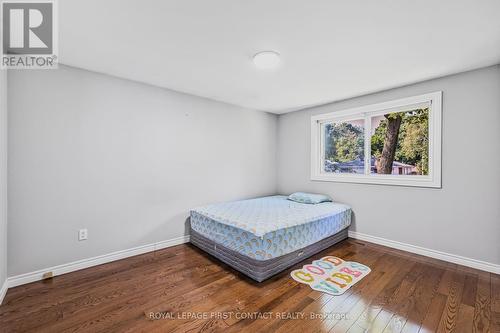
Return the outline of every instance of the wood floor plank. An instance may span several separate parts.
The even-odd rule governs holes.
[[[444,269],[427,269],[424,274],[415,291],[411,298],[411,306],[406,316],[406,322],[401,332],[406,333],[415,333],[419,332],[422,323],[433,298],[435,297],[439,283],[444,273]]]
[[[347,332],[351,333],[391,331],[404,332],[500,332],[500,279],[497,275],[357,240],[348,239],[302,262],[262,283],[255,282],[191,245],[181,245],[59,276],[44,282],[37,282],[10,289],[0,307],[0,332],[223,332]],[[333,255],[368,265],[373,271],[341,296],[334,296],[316,291],[290,278],[290,271],[325,255]],[[273,313],[271,318],[246,317],[217,318],[220,313],[258,314]],[[198,315],[208,314],[214,317],[181,317],[187,313]],[[166,316],[170,314],[172,318],[150,318],[151,313]]]
[[[491,279],[490,274],[486,276],[480,276],[478,280],[477,287],[476,300],[474,308],[473,325],[473,332],[490,332],[491,310]]]
[[[467,305],[463,303],[460,306],[457,317],[457,323],[456,328],[454,332],[459,333],[468,333],[473,331],[474,308],[475,307]]]
[[[444,291],[447,295],[447,301],[444,310],[442,314],[440,323],[437,332],[452,332],[456,329],[458,316],[458,312],[461,302],[462,295],[464,284],[465,278],[465,274],[455,271],[450,273],[451,278],[446,287]]]
[[[396,313],[402,309],[409,295],[411,295],[412,289],[417,278],[423,272],[423,266],[418,262],[413,264],[409,270],[397,280],[397,287],[392,288],[392,293],[384,301],[378,312],[374,314],[369,326],[369,330],[373,332],[383,332],[391,321]]]
[[[478,284],[478,278],[477,274],[467,274],[465,278],[464,284],[464,288],[462,296],[462,303],[471,307],[474,307],[476,302],[476,296]]]
[[[447,296],[440,293],[437,293],[433,298],[428,308],[428,310],[419,329],[419,333],[431,333],[436,332],[440,323],[441,317],[446,305],[447,300]]]
[[[500,275],[495,274],[491,273],[491,331],[497,333],[495,332],[500,332]]]

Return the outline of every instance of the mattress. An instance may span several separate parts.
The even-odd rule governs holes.
[[[202,207],[191,210],[191,229],[205,238],[225,248],[258,261],[264,261],[280,257],[307,247],[340,232],[348,227],[351,221],[351,210],[349,206],[338,203],[327,202],[313,205],[300,203],[288,200],[286,196],[271,196],[259,198],[216,204]]]

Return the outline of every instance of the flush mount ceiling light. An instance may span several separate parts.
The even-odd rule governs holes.
[[[256,53],[253,57],[253,61],[256,67],[260,69],[274,69],[278,67],[280,63],[280,54],[274,51],[264,51]]]

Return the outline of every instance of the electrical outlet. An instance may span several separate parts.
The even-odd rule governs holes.
[[[86,229],[80,229],[78,233],[78,240],[80,241],[87,240],[88,238],[88,230]]]

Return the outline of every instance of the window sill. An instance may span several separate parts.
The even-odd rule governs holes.
[[[321,181],[364,184],[385,185],[400,186],[415,187],[432,188],[441,188],[441,180],[437,177],[432,178],[431,176],[416,176],[372,175],[348,174],[316,174],[311,176],[311,181]]]

